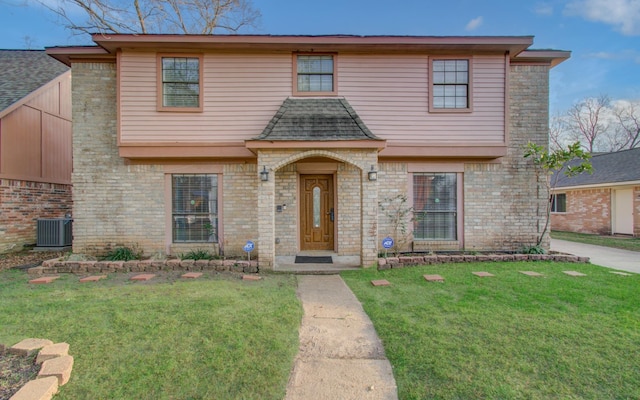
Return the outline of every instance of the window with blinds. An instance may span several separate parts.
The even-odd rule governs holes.
[[[420,240],[457,240],[457,173],[413,173],[414,217],[414,238]]]
[[[214,174],[174,174],[172,178],[172,210],[173,232],[173,242],[218,242],[218,176]]]

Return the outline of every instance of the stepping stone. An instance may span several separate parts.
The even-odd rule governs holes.
[[[262,279],[263,278],[257,275],[243,275],[242,280],[247,281],[257,281]]]
[[[564,271],[562,272],[570,276],[577,277],[587,276],[588,275],[575,271]]]
[[[496,276],[492,274],[487,272],[481,271],[477,272],[473,272],[471,273],[479,277],[492,277]]]
[[[17,392],[9,400],[18,400],[51,399],[58,391],[58,379],[52,376],[39,379],[32,380],[28,382]]]
[[[29,281],[30,284],[46,284],[50,283],[59,278],[59,276],[50,276],[48,277],[42,277],[30,280]]]
[[[41,349],[36,359],[36,364],[39,364],[47,360],[59,357],[68,355],[69,348],[69,344],[63,342],[46,346]]]
[[[519,272],[528,276],[537,277],[541,277],[545,275],[532,271],[519,271]]]
[[[373,286],[390,286],[390,282],[389,282],[386,280],[372,280],[371,282]]]
[[[51,340],[45,339],[32,338],[28,338],[21,341],[8,349],[9,354],[16,354],[22,356],[29,356],[33,354],[40,349],[46,346],[54,344]]]
[[[181,278],[190,279],[195,279],[200,277],[204,274],[203,273],[195,272],[190,272],[182,275],[181,274]]]
[[[429,282],[444,282],[444,278],[441,276],[436,274],[430,275],[427,274],[427,275],[422,276]]]
[[[38,374],[38,378],[42,377],[53,376],[58,379],[58,384],[61,386],[67,383],[70,377],[70,376],[74,361],[72,356],[67,355],[44,361],[41,368],[40,372]]]
[[[105,275],[96,276],[98,275],[95,276],[90,276],[83,278],[82,278],[78,281],[82,283],[89,282],[95,282],[108,277]]]
[[[157,275],[153,274],[139,274],[141,275],[137,275],[130,278],[130,280],[137,281],[147,281],[155,277]]]
[[[609,271],[610,273],[619,275],[624,276],[631,276],[632,274],[627,273],[623,272],[615,271]]]

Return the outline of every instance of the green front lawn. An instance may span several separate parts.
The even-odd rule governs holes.
[[[534,262],[528,263],[485,263],[425,266],[384,271],[368,270],[343,272],[342,276],[363,304],[384,344],[386,354],[392,364],[401,399],[613,399],[640,398],[640,275],[622,276],[611,274],[609,269],[586,264]],[[445,279],[445,283],[425,282],[423,274],[441,274]],[[385,279],[392,283],[390,287],[372,287],[372,279]],[[563,270],[575,270],[586,273],[587,277],[572,277],[562,274]],[[472,270],[492,272],[496,277],[482,278],[471,275]],[[521,270],[544,273],[542,279],[519,274]]]
[[[551,238],[556,239],[577,242],[601,246],[617,248],[627,250],[640,252],[640,238],[604,236],[558,231],[551,231]]]
[[[27,337],[37,337],[70,344],[70,352],[75,358],[70,382],[61,388],[57,399],[282,399],[298,347],[298,331],[302,310],[295,294],[296,277],[268,274],[262,281],[250,282],[221,277],[182,281],[178,279],[155,283],[131,283],[118,274],[111,274],[107,280],[94,283],[79,283],[76,276],[65,274],[57,281],[46,285],[29,285],[26,273],[14,270],[0,271],[0,343],[11,345]]]

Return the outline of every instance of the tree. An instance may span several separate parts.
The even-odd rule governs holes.
[[[609,130],[609,125],[607,120],[604,116],[609,106],[610,102],[609,96],[602,95],[596,98],[587,98],[573,105],[567,113],[567,120],[569,135],[572,141],[581,143],[588,152],[591,153],[602,147]]]
[[[388,224],[387,228],[389,229],[388,235],[394,238],[394,244],[392,250],[396,255],[401,251],[406,249],[410,239],[409,223],[414,221],[413,216],[413,208],[408,205],[408,197],[402,194],[383,199],[379,204],[380,209],[387,220]]]
[[[253,8],[250,0],[60,0],[53,2],[46,0],[35,0],[63,19],[67,23],[66,27],[76,33],[130,34],[134,33],[151,34],[167,33],[194,34],[212,34],[219,31],[230,33],[235,33],[246,27],[256,27],[261,16],[260,12]],[[83,19],[77,18],[78,10],[84,15]]]
[[[536,180],[539,184],[542,181],[549,196],[546,206],[546,218],[544,227],[540,235],[537,240],[536,247],[540,246],[549,228],[550,222],[552,199],[551,191],[556,187],[558,179],[561,173],[569,177],[578,175],[585,172],[592,173],[592,168],[590,160],[591,155],[583,150],[580,142],[576,142],[567,146],[548,152],[545,147],[529,142],[525,148],[524,157],[531,159],[535,167]]]
[[[629,102],[625,101],[618,101],[614,107],[614,113],[617,119],[618,123],[616,131],[617,136],[621,145],[617,150],[637,148],[640,144],[640,103]]]
[[[549,127],[550,149],[554,150],[562,148],[564,144],[565,140],[567,126],[564,116],[557,114],[551,118]]]

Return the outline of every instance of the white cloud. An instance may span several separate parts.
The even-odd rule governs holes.
[[[482,16],[478,16],[480,17],[475,18],[468,22],[465,28],[468,31],[472,31],[476,29],[482,25],[483,21],[483,17]]]
[[[567,5],[565,12],[570,15],[577,15],[592,21],[601,22],[612,25],[624,35],[640,35],[640,0],[574,0]]]
[[[640,52],[633,50],[626,50],[618,52],[607,52],[603,51],[599,52],[589,53],[585,55],[588,58],[600,59],[609,60],[620,60],[625,61],[630,60],[637,64],[640,64]]]
[[[535,5],[534,12],[539,15],[549,16],[553,15],[554,11],[553,7],[551,4],[547,3],[539,3]]]

